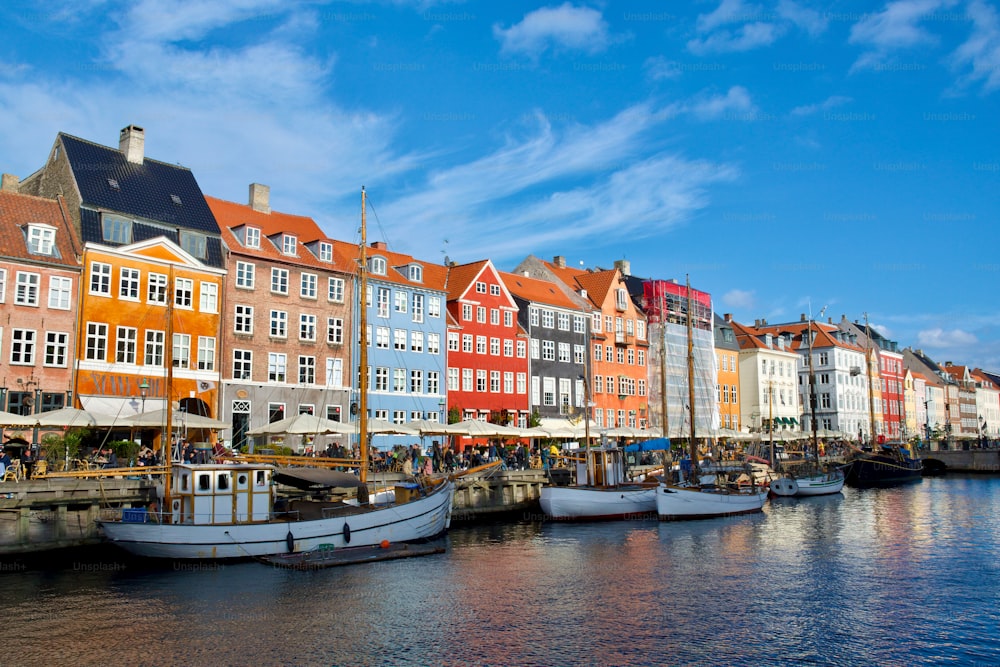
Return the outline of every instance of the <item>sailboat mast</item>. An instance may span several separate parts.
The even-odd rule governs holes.
[[[367,293],[366,226],[366,195],[364,187],[361,188],[362,203],[360,237],[360,249],[358,274],[359,296],[358,294],[360,331],[359,372],[359,397],[358,406],[360,462],[359,478],[362,485],[367,484],[367,473],[369,456],[368,447],[367,420],[368,366],[367,337]]]
[[[175,285],[174,268],[172,264],[169,269],[165,335],[165,358],[166,376],[165,401],[165,432],[166,443],[163,442],[164,437],[161,433],[161,454],[164,458],[165,467],[164,484],[164,505],[161,509],[162,512],[171,511],[171,496],[173,449],[172,414],[173,346],[174,325],[173,320],[173,307],[176,296]]]
[[[686,278],[687,296],[687,351],[688,373],[688,390],[690,425],[690,438],[689,447],[692,465],[692,472],[697,471],[697,451],[695,417],[694,358],[693,333],[693,326],[694,308],[691,291],[689,274]]]
[[[873,379],[871,369],[871,331],[869,325],[867,312],[865,312],[866,350],[865,358],[866,366],[866,373],[868,380],[868,392],[869,404],[871,443],[874,449],[876,425],[875,411],[874,406],[874,392]]]
[[[658,285],[659,291],[660,350],[660,388],[661,408],[662,420],[661,418],[662,434],[664,438],[669,439],[668,427],[669,423],[668,417],[667,386],[667,369],[666,356],[667,352],[666,341],[666,323],[665,300],[664,296],[663,285]]]
[[[807,330],[808,342],[808,348],[809,390],[810,418],[812,434],[812,446],[818,463],[818,427],[816,415],[817,404],[816,389],[816,382],[813,355],[813,322],[811,312]]]

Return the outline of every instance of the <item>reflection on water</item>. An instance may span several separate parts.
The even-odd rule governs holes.
[[[19,640],[6,643],[0,664],[224,664],[720,664],[997,664],[1000,654],[995,642],[1000,592],[996,545],[1000,542],[1000,479],[956,477],[927,480],[905,488],[846,492],[838,496],[773,501],[762,515],[698,522],[526,523],[457,528],[449,536],[447,554],[302,573],[271,568],[254,562],[149,565],[107,550],[47,561],[38,569],[14,560],[0,564],[6,626]]]

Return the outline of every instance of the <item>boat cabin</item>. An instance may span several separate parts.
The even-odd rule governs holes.
[[[592,486],[615,486],[628,483],[626,476],[626,469],[623,450],[616,447],[599,447],[581,451],[585,460],[576,462],[576,484],[580,486],[588,486],[588,465],[585,457],[590,456],[590,466],[594,476]]]
[[[272,466],[245,464],[191,464],[175,463],[172,469],[173,473],[171,489],[171,524],[210,525],[262,522],[269,520],[274,502],[274,491],[271,481],[274,470]]]

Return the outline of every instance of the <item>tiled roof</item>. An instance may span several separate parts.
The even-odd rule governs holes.
[[[387,270],[385,276],[368,272],[368,282],[386,282],[444,292],[447,288],[448,267],[416,259],[409,255],[394,252],[382,247],[369,246],[365,251],[369,261],[374,256],[385,257],[387,264]],[[334,247],[334,263],[341,269],[349,273],[355,273],[359,256],[359,246],[341,241],[332,240]],[[416,264],[422,267],[422,281],[418,282],[411,281],[402,271],[401,267]]]
[[[130,163],[119,150],[97,144],[60,132],[59,137],[66,152],[84,206],[118,212],[208,234],[219,234],[218,226],[190,169],[146,158],[140,164]]]
[[[499,274],[509,292],[515,296],[530,302],[579,311],[579,306],[573,301],[556,285],[548,281],[528,277],[514,273],[500,272]]]
[[[291,263],[323,270],[334,270],[351,271],[354,266],[343,261],[338,262],[335,255],[332,262],[321,261],[305,244],[304,239],[324,238],[321,230],[312,218],[273,211],[269,213],[254,210],[251,206],[228,201],[212,197],[206,197],[209,206],[219,224],[222,237],[229,249],[234,252],[274,261]],[[260,248],[247,248],[233,231],[242,226],[247,226],[259,229],[261,233]],[[297,254],[293,257],[283,253],[269,238],[280,233],[286,233],[297,237]]]
[[[69,213],[63,199],[54,200],[6,191],[0,191],[0,256],[5,258],[29,260],[78,267],[78,257],[80,253],[80,244],[70,223]],[[55,227],[55,254],[51,256],[34,254],[28,252],[24,226],[29,223],[41,223]]]
[[[561,267],[551,262],[545,261],[541,263],[575,292],[581,287],[587,291],[588,299],[598,308],[602,307],[613,284],[619,273],[617,269],[590,271],[568,267]]]
[[[450,301],[460,298],[467,292],[472,284],[482,271],[484,267],[488,264],[488,260],[481,260],[476,262],[460,265],[456,265],[448,267],[448,292],[447,299]]]
[[[109,244],[103,238],[101,218],[98,211],[86,208],[80,208],[80,226],[81,242],[120,246],[123,244]],[[181,245],[178,230],[170,230],[158,225],[146,224],[141,221],[134,221],[132,227],[132,242],[135,243],[152,239],[158,237],[165,237],[177,245]],[[206,255],[202,260],[206,265],[219,268],[224,268],[224,263],[222,255],[222,242],[220,236],[206,236]]]
[[[864,352],[865,348],[860,345],[835,339],[834,334],[839,331],[838,327],[827,323],[812,321],[812,328],[816,335],[813,344],[813,348],[836,347]],[[809,326],[809,322],[800,322],[795,322],[773,325],[765,325],[753,329],[761,333],[771,333],[775,336],[784,333],[792,333],[792,338],[791,346],[795,349],[801,349],[809,346],[804,333]]]

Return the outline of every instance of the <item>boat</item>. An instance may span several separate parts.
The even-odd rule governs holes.
[[[841,466],[831,466],[823,467],[819,459],[818,430],[816,411],[817,400],[815,387],[816,383],[812,347],[813,337],[812,333],[813,321],[810,315],[807,332],[808,344],[808,378],[811,419],[813,460],[799,465],[793,465],[787,461],[783,466],[784,474],[770,482],[771,494],[782,497],[806,497],[841,493],[845,482],[845,473]],[[819,312],[821,318],[826,307]],[[774,467],[776,462],[772,461]]]
[[[542,486],[539,501],[542,509],[548,519],[569,521],[600,520],[622,520],[654,518],[656,510],[656,482],[633,483],[627,480],[623,450],[615,446],[587,448],[584,460],[578,460],[576,464],[576,483],[568,486]]]
[[[859,450],[853,458],[848,461],[846,468],[846,484],[857,488],[890,487],[922,481],[923,463],[911,447],[899,442],[879,443],[877,450],[874,445],[866,449]],[[868,339],[866,359],[869,392],[870,427],[873,441],[876,432],[873,385],[870,356],[871,348],[871,339],[869,334]],[[866,312],[865,317],[866,332],[870,332]]]
[[[696,435],[693,338],[694,309],[692,305],[690,280],[687,284],[688,306],[687,310],[688,348],[688,403],[690,410],[689,458],[681,462],[680,472],[682,478],[676,483],[663,482],[658,485],[656,495],[656,511],[660,521],[705,519],[761,512],[768,495],[767,489],[756,484],[752,475],[748,472],[718,470],[713,474],[702,476],[699,471]]]
[[[345,501],[307,499],[288,501],[276,497],[273,465],[262,463],[178,463],[170,456],[157,493],[164,511],[143,508],[122,510],[116,517],[98,522],[106,539],[115,545],[142,557],[185,559],[233,559],[341,548],[423,541],[442,535],[450,526],[455,482],[449,478],[440,479],[420,478],[420,482],[395,485],[394,492],[369,499],[367,473],[369,443],[367,423],[367,373],[360,373],[358,422],[361,455],[356,496]],[[358,297],[366,294],[365,192],[362,188],[362,214]],[[366,330],[366,304],[359,303],[360,332]],[[367,365],[367,346],[360,345],[360,368]],[[171,386],[172,363],[167,353],[167,388]],[[172,335],[172,314],[168,311],[168,335]],[[170,439],[171,425],[168,415],[165,437]]]
[[[438,544],[391,544],[386,542],[376,546],[351,547],[338,549],[326,544],[309,551],[261,556],[260,561],[278,568],[301,570],[315,570],[364,563],[445,553],[446,548]]]

